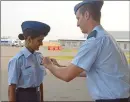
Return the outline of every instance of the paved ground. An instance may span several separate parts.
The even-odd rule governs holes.
[[[48,71],[48,75],[45,77],[44,84],[44,97],[45,101],[90,101],[91,99],[91,98],[88,93],[88,91],[86,87],[86,83],[85,78],[80,78],[78,77],[72,81],[68,83],[62,81],[56,78],[51,74]],[[7,67],[9,59],[18,52],[21,48],[11,47],[3,47],[2,45],[1,50],[1,59],[0,80],[0,100],[5,101],[9,100],[8,99],[8,87],[7,80],[8,76],[7,73]],[[62,52],[56,51],[58,52],[52,51],[48,51],[43,49],[45,48],[40,48],[40,52],[42,52],[44,56],[73,56],[77,53],[75,52]],[[60,60],[62,61],[58,61],[62,64],[66,64],[65,65],[69,64],[70,61],[64,60]]]
[[[86,87],[86,83],[85,78],[80,78],[78,77],[72,81],[68,83],[62,81],[56,78],[51,74],[48,71],[48,75],[45,77],[44,86],[44,95],[45,101],[90,101],[91,99],[91,98],[88,93],[88,91]],[[20,48],[5,47],[1,47],[1,62],[0,79],[1,77],[0,86],[0,100],[5,101],[9,100],[8,99],[8,90],[7,77],[8,79],[7,70],[7,65],[10,58],[17,53],[20,49]],[[51,56],[58,55],[63,55],[76,54],[74,53],[60,53],[52,51],[51,52],[43,51],[45,50],[41,48],[40,51],[42,51],[46,56],[51,55]],[[70,61],[62,60],[64,61],[60,61],[60,63],[64,64],[68,64],[69,62]]]

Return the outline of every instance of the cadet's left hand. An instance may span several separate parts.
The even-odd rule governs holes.
[[[53,65],[53,64],[50,58],[48,57],[44,57],[43,60],[43,65],[48,69],[52,67]]]

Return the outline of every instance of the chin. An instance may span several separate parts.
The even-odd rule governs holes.
[[[40,49],[38,48],[35,50],[38,51]]]
[[[39,46],[36,50],[38,51],[39,50]]]
[[[86,34],[86,32],[84,31],[81,32],[84,34]]]
[[[83,34],[88,34],[88,32],[86,31],[82,31]]]
[[[81,29],[81,31],[84,35],[85,33],[85,31]]]

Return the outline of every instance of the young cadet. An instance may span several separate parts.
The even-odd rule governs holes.
[[[50,72],[58,78],[67,82],[68,82],[75,78],[81,73],[85,71],[86,72],[86,76],[87,86],[91,95],[93,100],[97,102],[128,102],[128,98],[130,95],[130,84],[129,82],[130,80],[128,68],[128,64],[125,56],[123,52],[113,37],[101,26],[100,21],[101,14],[101,10],[103,3],[103,1],[99,0],[85,0],[75,6],[74,9],[75,14],[77,19],[77,26],[81,28],[82,33],[86,34],[87,32],[88,36],[87,39],[81,46],[77,54],[72,61],[70,65],[64,68],[57,68],[53,63],[48,57],[43,58],[43,62],[44,66],[50,70]]]
[[[9,83],[8,91],[9,101],[12,102],[12,101],[19,102],[42,102],[43,100],[43,81],[45,74],[45,69],[43,65],[42,64],[42,55],[39,51],[38,53],[37,51],[42,44],[43,39],[47,36],[50,30],[50,26],[44,23],[36,21],[24,21],[21,26],[22,28],[23,34],[19,34],[19,36],[18,36],[20,40],[25,40],[25,47],[19,52],[9,61],[8,68],[8,85]]]

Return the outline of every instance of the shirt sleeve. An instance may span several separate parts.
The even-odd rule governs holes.
[[[17,86],[20,74],[20,68],[18,64],[18,59],[14,58],[15,59],[10,60],[8,66],[8,83],[9,85],[14,84],[16,84]]]
[[[42,53],[38,52],[39,59],[40,65],[41,65],[43,66],[44,76],[48,75],[47,74],[46,69],[43,65],[42,62],[44,55],[43,57]]]
[[[88,40],[84,42],[84,44],[80,47],[78,52],[76,56],[74,58],[71,63],[85,70],[85,71],[89,71],[94,63],[98,55],[100,47],[101,47],[101,45],[100,41],[101,43],[100,39],[97,40],[93,38],[93,39]]]

